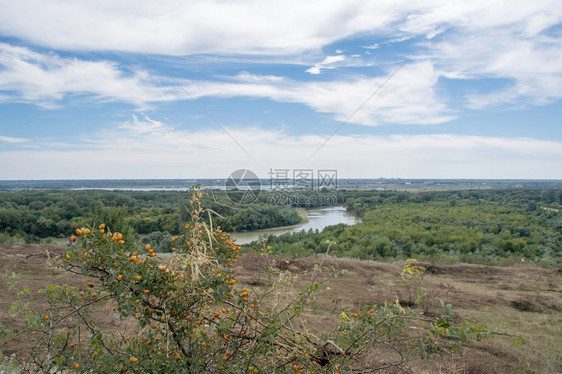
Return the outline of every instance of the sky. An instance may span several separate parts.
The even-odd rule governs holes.
[[[561,0],[389,1],[324,0],[296,1],[59,1],[0,0],[0,180],[35,179],[75,179],[226,178],[233,170],[248,168],[263,178],[275,170],[337,170],[338,178],[449,178],[562,179],[562,4]]]

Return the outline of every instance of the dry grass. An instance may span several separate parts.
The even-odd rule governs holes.
[[[562,372],[560,353],[562,349],[562,307],[561,272],[539,268],[529,265],[506,268],[471,265],[443,265],[428,263],[417,264],[424,270],[423,278],[414,285],[406,286],[400,276],[403,263],[385,264],[346,259],[323,258],[319,256],[299,259],[284,259],[248,254],[239,259],[235,269],[240,287],[252,287],[256,290],[265,289],[272,284],[272,278],[285,273],[285,286],[271,302],[280,304],[287,303],[299,287],[304,287],[315,272],[315,265],[322,263],[323,271],[316,270],[316,277],[327,277],[335,272],[340,275],[328,281],[331,291],[318,294],[316,310],[307,310],[305,328],[318,335],[329,332],[336,322],[333,299],[340,299],[339,306],[353,311],[365,304],[380,304],[398,299],[404,304],[419,307],[427,314],[432,314],[439,305],[438,298],[453,305],[453,310],[461,318],[480,323],[488,322],[499,327],[498,332],[523,336],[525,343],[517,348],[513,344],[513,337],[495,336],[481,343],[470,343],[455,356],[443,356],[429,362],[414,362],[415,373],[463,373]],[[43,245],[0,244],[0,250],[3,255],[0,264],[0,275],[8,275],[14,272],[18,275],[18,289],[27,288],[32,292],[53,283],[67,283],[83,289],[90,280],[53,271],[47,259],[63,252],[63,247]],[[18,323],[6,313],[15,298],[16,290],[8,290],[8,280],[1,276],[0,283],[4,296],[0,301],[0,324],[13,328]],[[124,324],[107,304],[106,310],[95,313],[95,317],[107,329],[124,328]],[[4,348],[5,353],[23,355],[29,348],[25,341]],[[418,290],[428,296],[418,306],[414,303],[418,296]],[[36,308],[44,306],[38,297]]]
[[[237,269],[241,286],[252,284],[257,271],[263,271],[268,265],[280,271],[290,271],[293,277],[294,287],[303,287],[310,279],[316,265],[321,263],[337,272],[347,270],[344,274],[328,282],[332,290],[318,299],[318,307],[307,315],[309,329],[317,333],[327,332],[334,324],[332,299],[341,298],[340,306],[355,311],[362,305],[392,303],[398,298],[402,304],[420,308],[429,316],[440,306],[439,299],[451,304],[457,317],[477,323],[489,323],[497,327],[499,333],[523,337],[524,345],[514,346],[514,337],[502,335],[494,336],[480,343],[471,343],[454,357],[442,356],[439,360],[415,363],[415,370],[419,373],[501,373],[562,372],[560,352],[562,352],[562,291],[560,287],[562,276],[560,271],[545,269],[529,265],[506,268],[477,265],[443,265],[432,263],[417,263],[423,271],[423,278],[415,284],[405,285],[400,275],[403,263],[385,264],[346,259],[314,257],[295,259],[263,258],[255,253],[240,259]],[[419,290],[427,296],[416,306]]]

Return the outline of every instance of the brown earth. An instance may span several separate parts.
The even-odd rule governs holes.
[[[294,289],[305,286],[312,277],[328,277],[336,272],[340,275],[329,280],[330,292],[319,293],[316,310],[307,312],[307,328],[314,333],[329,332],[337,319],[333,313],[334,299],[340,299],[339,308],[349,308],[350,313],[357,310],[360,306],[395,302],[397,297],[403,306],[420,307],[427,315],[432,315],[440,305],[438,299],[451,304],[457,317],[479,323],[489,323],[497,327],[498,334],[479,343],[469,343],[455,356],[444,355],[428,362],[415,362],[413,366],[416,373],[503,373],[562,372],[560,352],[562,352],[562,271],[545,269],[527,264],[506,268],[477,265],[443,265],[432,263],[416,263],[423,273],[423,277],[406,285],[400,276],[404,262],[388,264],[316,256],[298,259],[282,259],[253,254],[247,254],[239,259],[236,268],[239,287],[252,287],[257,290],[268,287],[272,278],[290,274],[289,281]],[[19,290],[28,289],[36,310],[46,310],[48,306],[38,290],[52,284],[68,284],[84,290],[91,280],[80,275],[65,273],[53,267],[52,259],[64,252],[64,247],[48,245],[0,244],[0,286],[3,296],[0,300],[0,325],[10,328],[21,327],[21,315],[10,316],[8,312]],[[120,320],[109,303],[103,309],[93,310],[93,317],[105,328],[113,330],[126,328],[127,323]],[[0,350],[9,355],[25,356],[34,343],[21,337],[8,345],[0,338]],[[525,343],[517,347],[513,344],[515,336],[522,336]],[[415,305],[419,293],[427,295],[426,299]],[[314,270],[317,264],[322,264],[322,271]],[[9,279],[14,272],[17,278]],[[9,286],[15,280],[15,287]],[[292,297],[288,291],[286,298]]]

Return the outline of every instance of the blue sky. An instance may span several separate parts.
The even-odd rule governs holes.
[[[562,3],[558,1],[288,1],[167,1],[59,1],[41,2],[0,0],[0,179],[187,178],[225,178],[234,170],[247,167],[266,179],[269,169],[337,169],[340,178],[517,178],[562,179]]]

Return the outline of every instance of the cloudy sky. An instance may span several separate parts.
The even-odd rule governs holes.
[[[269,169],[337,169],[339,177],[464,178],[562,178],[562,4],[561,0],[389,1],[322,0],[316,1],[55,1],[0,0],[0,179],[183,178],[225,178],[234,169],[249,168],[265,179]]]

